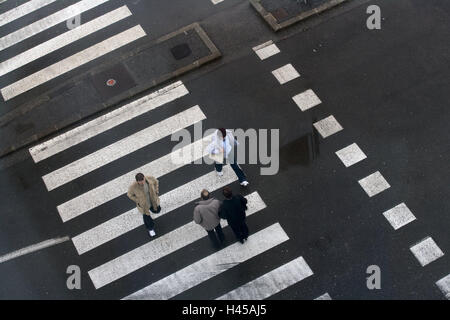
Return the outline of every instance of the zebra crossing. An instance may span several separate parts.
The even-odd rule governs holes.
[[[17,26],[18,29],[0,37],[0,53],[5,53],[8,58],[0,62],[0,77],[11,76],[6,79],[8,83],[0,88],[1,95],[5,102],[58,78],[63,75],[91,62],[99,59],[148,35],[138,23],[126,29],[122,27],[113,35],[103,40],[102,34],[115,26],[120,21],[132,19],[132,13],[126,5],[119,6],[114,3],[110,6],[117,6],[111,10],[104,7],[110,0],[82,0],[66,6],[58,11],[52,5],[56,0],[31,0],[0,14],[0,27],[6,27],[13,22],[21,24],[24,17],[32,19],[35,12],[49,11],[46,16],[27,25]],[[46,59],[50,54],[75,43],[83,45],[81,41],[94,34],[102,40],[79,51],[66,56],[59,56],[53,61]],[[69,21],[81,15],[92,14],[94,9],[96,14],[94,18],[79,25],[69,26]],[[59,30],[59,34],[47,40],[47,31]],[[43,61],[45,65],[36,71],[31,71],[30,65],[37,65],[41,66]],[[25,43],[24,49],[18,49],[17,44]],[[36,45],[36,37],[42,41]],[[65,24],[63,29],[60,24]]]
[[[81,178],[94,174],[101,174],[109,164],[116,163],[125,157],[133,163],[133,153],[142,149],[151,150],[154,144],[168,140],[171,135],[183,129],[187,129],[208,120],[200,105],[184,106],[183,111],[169,115],[153,124],[145,125],[145,129],[135,128],[124,137],[118,139],[83,156],[78,155],[84,143],[96,141],[102,133],[114,136],[120,125],[152,116],[156,109],[163,109],[174,104],[183,104],[183,98],[191,94],[182,82],[178,81],[75,128],[29,149],[30,154],[37,166],[49,171],[41,176],[50,196],[62,188],[77,186],[75,194],[70,190],[69,199],[59,200],[56,208],[63,223],[70,225],[82,220],[88,215],[96,215],[107,202],[124,200],[125,211],[108,212],[106,221],[95,223],[86,228],[84,223],[82,231],[71,235],[71,240],[80,258],[87,254],[95,254],[108,248],[107,244],[113,241],[120,241],[128,234],[139,227],[143,228],[143,220],[132,202],[124,196],[137,171],[147,173],[159,179],[177,172],[206,156],[212,135],[208,135],[160,156],[143,165],[141,163],[125,173],[119,173],[104,183],[99,183],[93,187],[77,185]],[[290,239],[278,222],[274,221],[271,225],[255,232],[245,244],[234,243],[199,260],[191,261],[189,265],[161,279],[143,279],[141,289],[119,299],[170,299],[250,260],[261,254],[269,252]],[[96,262],[87,273],[95,289],[99,290],[114,283],[127,282],[128,277],[142,269],[165,262],[164,258],[176,253],[207,237],[206,231],[190,219],[142,244],[134,245],[119,253],[109,252],[105,261]],[[198,200],[201,190],[205,188],[212,192],[237,182],[237,177],[228,165],[223,167],[223,175],[219,177],[211,166],[209,171],[181,184],[168,186],[160,196],[162,211],[152,217],[157,224],[167,216],[175,220],[180,209]],[[268,298],[314,274],[301,256],[274,270],[255,280],[248,274],[249,285],[236,288],[227,295],[220,291],[212,298],[249,297],[256,299]],[[257,190],[244,195],[248,201],[247,216],[260,216],[268,206]],[[66,163],[46,165],[48,161],[65,154]],[[227,229],[227,223],[222,221],[222,226]]]

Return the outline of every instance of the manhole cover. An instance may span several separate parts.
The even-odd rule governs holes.
[[[287,16],[288,18],[288,12],[283,8],[279,8],[275,10],[270,13],[275,17],[275,19],[279,21],[285,19]]]
[[[172,54],[176,60],[180,60],[187,57],[192,53],[191,49],[188,44],[184,43],[176,46],[170,49],[170,50]]]
[[[116,95],[121,94],[126,91],[136,86],[134,79],[123,64],[117,64],[106,70],[97,74],[91,76],[92,81],[95,88],[102,98],[108,99]]]

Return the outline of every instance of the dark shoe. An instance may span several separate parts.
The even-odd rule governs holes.
[[[242,239],[241,239],[238,241],[242,244],[244,244],[244,240]]]

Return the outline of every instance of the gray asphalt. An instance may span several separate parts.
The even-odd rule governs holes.
[[[450,273],[449,208],[449,115],[448,111],[450,4],[442,1],[396,0],[376,1],[382,10],[382,30],[370,31],[366,27],[368,1],[353,1],[278,33],[274,34],[246,1],[227,0],[216,6],[205,0],[180,1],[171,4],[146,1],[126,1],[136,20],[155,38],[195,21],[199,22],[222,53],[222,59],[180,78],[191,92],[188,96],[135,119],[36,165],[26,153],[12,157],[0,172],[0,210],[2,217],[0,228],[0,255],[51,238],[68,235],[73,236],[131,208],[125,195],[98,207],[81,218],[63,224],[56,209],[59,204],[169,152],[174,144],[170,139],[164,139],[112,163],[50,193],[45,188],[41,176],[96,150],[196,104],[200,105],[207,118],[204,128],[223,127],[280,129],[281,165],[279,173],[273,176],[259,176],[260,165],[243,165],[251,184],[246,191],[234,182],[232,189],[245,195],[258,190],[268,207],[248,220],[250,231],[254,233],[278,221],[290,238],[287,242],[176,297],[176,299],[210,299],[237,287],[298,256],[303,256],[315,274],[270,298],[277,299],[314,299],[327,291],[333,299],[445,299],[434,283]],[[149,241],[143,226],[81,257],[70,242],[0,264],[0,299],[119,299],[214,252],[205,238],[99,290],[95,290],[86,271]],[[309,163],[304,136],[315,119],[319,120],[332,114],[345,129],[326,139],[319,138],[316,159]],[[210,171],[212,167],[191,165],[160,178],[161,194]],[[408,248],[428,236],[434,239],[446,255],[422,268]],[[418,219],[395,232],[381,213],[404,201]],[[189,204],[158,220],[157,233],[162,235],[190,221],[193,207]],[[357,181],[379,170],[392,187],[369,199]],[[369,158],[346,169],[334,152],[354,142],[359,145]],[[310,88],[322,99],[322,105],[303,113],[293,102],[291,97]],[[288,63],[293,64],[302,76],[281,87],[270,72]],[[79,265],[83,273],[82,290],[69,291],[66,287],[66,267],[73,264]],[[272,38],[282,53],[261,62],[251,48]],[[381,290],[368,290],[366,286],[366,268],[377,264],[381,269]],[[227,239],[232,243],[230,230],[226,230]],[[113,1],[112,7],[125,1]]]

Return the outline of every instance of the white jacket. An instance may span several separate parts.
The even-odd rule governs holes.
[[[218,134],[219,130],[216,130],[212,137],[211,142],[208,147],[208,153],[213,154],[221,153],[220,152],[220,148],[223,148],[225,153],[225,157],[228,158],[228,156],[232,149],[235,143],[236,143],[236,145],[240,144],[235,140],[233,130],[226,129],[225,147],[224,148],[223,141],[219,138],[217,134]]]

